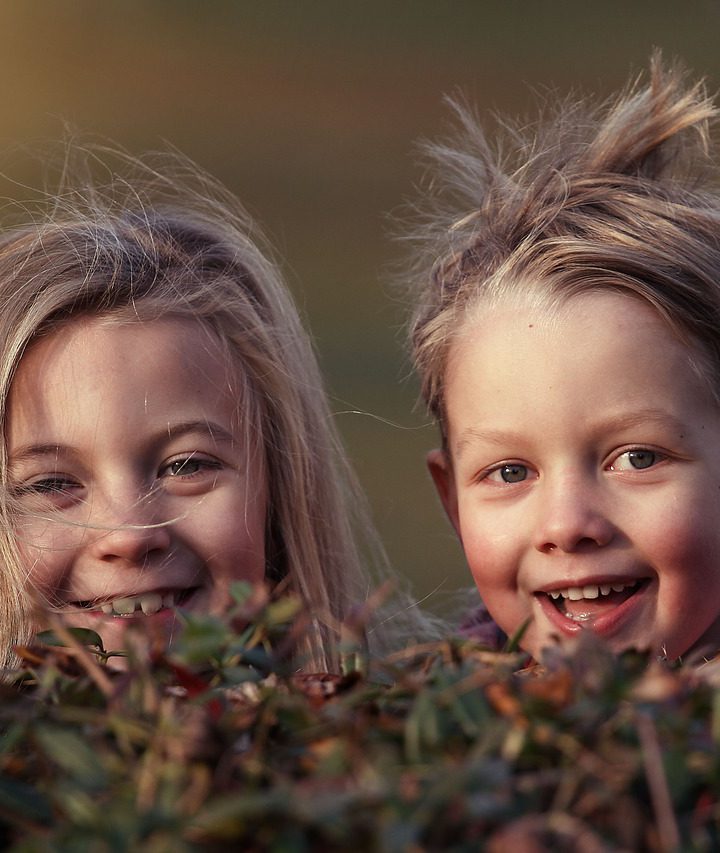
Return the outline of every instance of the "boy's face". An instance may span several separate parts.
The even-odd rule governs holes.
[[[77,321],[33,345],[22,359],[11,389],[6,433],[10,480],[22,508],[17,529],[19,546],[33,585],[75,625],[96,629],[109,649],[123,648],[123,631],[130,621],[142,618],[170,630],[175,605],[199,612],[219,612],[229,605],[229,583],[236,578],[258,583],[264,576],[265,487],[262,467],[237,419],[237,395],[219,346],[195,322],[171,319],[125,325],[103,325],[96,319]]]
[[[720,644],[720,412],[707,388],[690,366],[688,352],[649,305],[629,296],[601,292],[573,297],[554,315],[519,298],[471,313],[450,353],[445,387],[449,450],[430,453],[429,466],[446,509],[458,533],[478,589],[495,620],[509,634],[530,619],[522,645],[535,656],[555,638],[569,638],[588,628],[607,640],[618,651],[629,647],[650,648],[674,658],[691,650],[715,652]]]

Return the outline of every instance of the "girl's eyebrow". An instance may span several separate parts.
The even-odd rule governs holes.
[[[214,440],[233,443],[236,439],[235,437],[228,429],[213,421],[203,420],[193,420],[167,424],[167,428],[163,432],[163,437],[174,438],[193,433],[198,433],[208,435]]]
[[[51,456],[56,457],[60,455],[61,451],[65,449],[63,445],[48,443],[46,444],[37,444],[22,446],[9,454],[9,460],[11,464],[21,462],[27,459],[45,456]]]
[[[149,437],[149,443],[158,442],[169,439],[173,439],[191,434],[209,435],[214,442],[233,443],[237,440],[229,430],[214,421],[202,420],[192,420],[173,423],[168,423],[166,427],[157,431],[156,436]],[[62,453],[77,454],[78,450],[68,445],[53,443],[40,443],[21,446],[9,454],[9,464],[16,464],[31,459],[50,456],[56,458]]]
[[[652,424],[671,430],[676,431],[682,436],[687,427],[679,418],[667,411],[655,408],[636,409],[628,413],[610,417],[599,422],[591,428],[594,433],[616,432]],[[480,441],[499,445],[527,440],[527,432],[489,428],[485,429],[470,427],[463,431],[455,443],[455,455],[459,458],[465,448],[474,441]]]

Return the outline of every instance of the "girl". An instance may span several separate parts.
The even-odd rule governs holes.
[[[522,644],[536,658],[544,647],[589,629],[616,648],[645,647],[672,658],[715,652],[720,645],[720,207],[716,170],[708,159],[708,124],[717,114],[699,84],[687,88],[678,69],[665,70],[656,55],[648,87],[633,86],[616,100],[600,107],[566,104],[532,133],[510,132],[513,155],[494,155],[475,121],[460,108],[464,134],[461,147],[435,146],[453,201],[431,221],[420,257],[420,295],[412,329],[413,352],[427,404],[439,424],[442,446],[429,454],[429,468],[443,504],[457,532],[482,599],[499,627],[508,635],[523,629]]]
[[[249,222],[233,197],[192,167],[173,158],[140,164],[121,157],[132,173],[101,191],[90,186],[65,191],[27,225],[8,230],[0,241],[0,415],[3,425],[1,523],[3,575],[0,622],[5,657],[28,623],[27,587],[72,624],[98,630],[107,649],[122,648],[124,627],[138,619],[170,626],[176,608],[219,614],[229,605],[232,580],[283,582],[298,594],[317,623],[301,659],[307,667],[325,669],[335,666],[334,632],[351,604],[366,594],[347,507],[348,471],[340,453],[312,350],[278,272],[249,235]]]

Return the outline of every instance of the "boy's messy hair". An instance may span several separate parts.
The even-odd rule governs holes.
[[[24,351],[34,340],[83,315],[103,316],[109,322],[134,322],[166,317],[189,318],[201,324],[221,343],[237,373],[239,422],[261,457],[269,489],[266,547],[268,579],[294,590],[318,621],[302,660],[307,667],[328,668],[335,664],[334,632],[352,605],[368,595],[354,538],[358,528],[349,517],[350,508],[364,512],[339,446],[313,352],[280,274],[243,210],[231,194],[182,157],[166,154],[140,160],[102,146],[72,150],[73,167],[64,174],[60,191],[51,193],[36,211],[24,205],[25,224],[10,228],[0,239],[0,416],[4,424],[10,384]],[[8,483],[7,449],[3,441],[0,457],[2,483],[0,550],[6,584],[0,599],[0,647],[5,651],[22,636],[28,622],[27,580],[13,535],[13,505]],[[112,176],[102,187],[94,176],[103,169]]]
[[[692,365],[710,382],[714,394],[720,398],[720,204],[716,168],[710,160],[710,123],[718,114],[700,82],[688,86],[679,66],[665,66],[658,52],[651,59],[648,84],[637,80],[616,98],[598,105],[576,100],[558,104],[533,127],[503,126],[497,146],[493,149],[469,108],[453,103],[461,125],[458,142],[426,146],[436,166],[431,204],[412,240],[415,311],[411,329],[413,357],[421,378],[424,398],[447,439],[443,395],[448,351],[467,311],[482,301],[519,291],[554,304],[582,292],[610,289],[649,301],[681,340],[691,345]]]

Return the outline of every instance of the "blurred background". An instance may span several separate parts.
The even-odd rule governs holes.
[[[390,238],[392,215],[410,198],[420,177],[415,141],[443,134],[449,121],[442,94],[463,91],[489,119],[493,111],[531,114],[537,93],[553,89],[608,94],[645,67],[653,45],[706,78],[712,92],[720,85],[719,0],[606,0],[598,4],[571,0],[227,0],[18,0],[0,5],[1,171],[37,187],[42,180],[23,151],[62,137],[65,122],[82,132],[109,137],[135,153],[172,144],[217,176],[241,198],[275,245],[319,353],[339,425],[392,561],[430,608],[441,610],[447,594],[470,582],[458,547],[435,498],[423,462],[437,438],[417,400],[417,388],[404,353],[405,299],[390,286],[390,268],[403,252]]]

